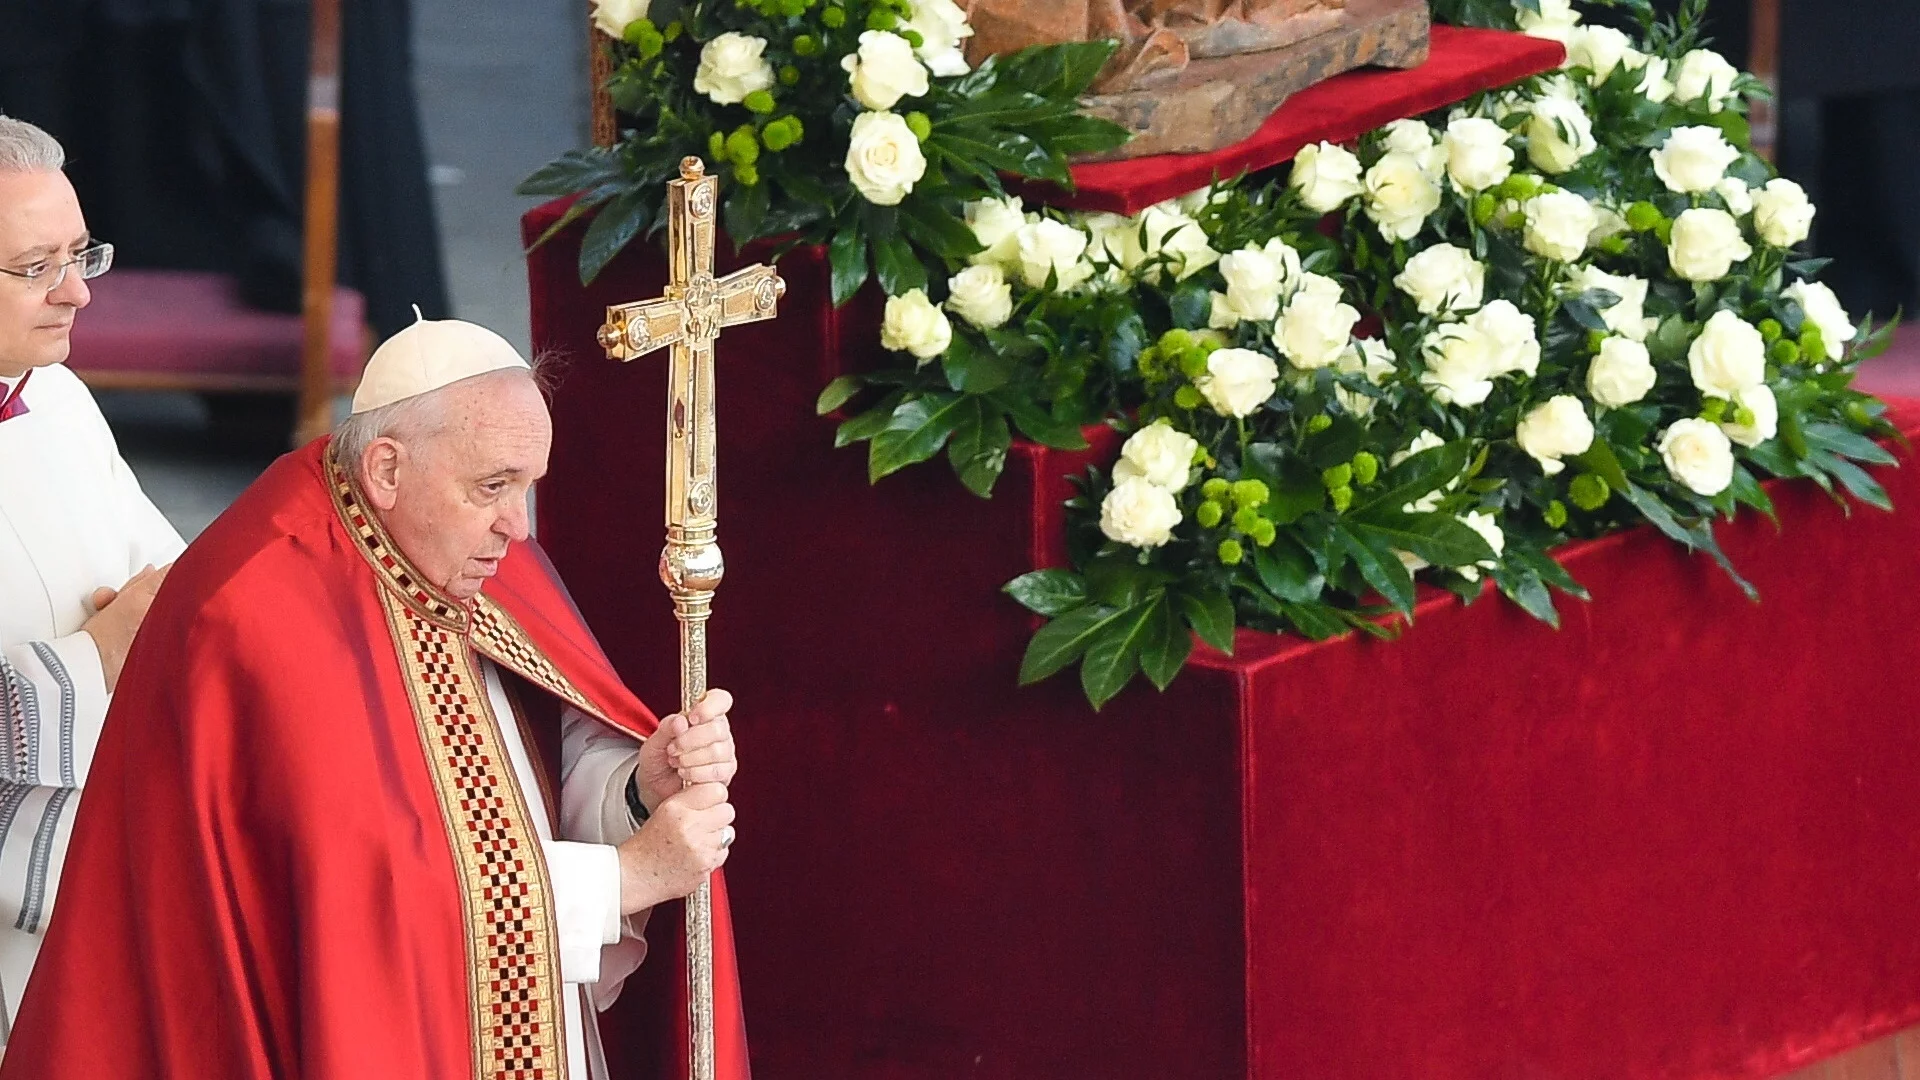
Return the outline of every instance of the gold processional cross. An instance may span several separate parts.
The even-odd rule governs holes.
[[[690,710],[707,691],[706,624],[725,565],[716,538],[715,342],[724,328],[773,318],[786,285],[772,266],[754,265],[717,279],[712,275],[717,231],[718,179],[707,175],[701,158],[688,156],[680,164],[680,179],[668,182],[670,279],[664,298],[609,307],[598,340],[611,359],[626,361],[671,345],[668,394],[665,521],[666,541],[659,574],[673,599],[681,631],[682,710]],[[704,882],[686,902],[692,1080],[714,1079],[713,970],[710,884]]]

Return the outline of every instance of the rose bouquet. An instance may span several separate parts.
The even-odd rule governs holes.
[[[1815,214],[1803,191],[1749,151],[1745,97],[1759,88],[1700,41],[1698,0],[1665,21],[1624,0],[1638,33],[1588,24],[1569,0],[1440,0],[1436,17],[1554,37],[1569,48],[1565,68],[1368,135],[1352,147],[1308,146],[1286,170],[1191,194],[1127,218],[1032,208],[999,187],[998,172],[1063,180],[1065,154],[1113,145],[1118,131],[1074,116],[1071,104],[1107,57],[1103,46],[1034,50],[959,75],[954,45],[968,30],[947,0],[885,4],[757,0],[624,10],[603,0],[604,26],[623,35],[614,97],[636,124],[613,151],[570,155],[533,179],[532,190],[585,192],[575,210],[598,209],[581,254],[585,273],[651,224],[651,204],[680,154],[703,150],[731,171],[726,224],[737,240],[779,233],[830,246],[837,300],[875,276],[887,297],[881,339],[897,363],[835,380],[820,394],[820,413],[846,412],[837,443],[866,443],[871,479],[942,454],[969,490],[990,496],[1016,432],[1051,447],[1084,448],[1083,427],[1104,422],[1127,434],[1118,462],[1084,476],[1069,512],[1071,566],[1021,576],[1006,591],[1048,621],[1031,641],[1020,675],[1028,683],[1075,665],[1096,707],[1141,674],[1164,688],[1200,639],[1230,652],[1236,626],[1324,637],[1353,630],[1390,638],[1412,620],[1417,574],[1472,601],[1491,585],[1538,618],[1557,624],[1554,593],[1585,595],[1549,552],[1562,543],[1644,523],[1728,565],[1712,526],[1741,507],[1772,513],[1761,479],[1798,477],[1884,508],[1887,494],[1861,466],[1886,463],[1884,405],[1850,387],[1857,364],[1884,348],[1890,326],[1857,325],[1817,276],[1823,261],[1797,256]]]
[[[948,280],[941,305],[917,295],[889,303],[886,335],[902,366],[830,387],[821,405],[840,407],[857,389],[882,396],[841,428],[842,441],[868,440],[874,477],[945,448],[963,482],[987,491],[1004,442],[1003,411],[1029,436],[1067,446],[1072,425],[1103,418],[1129,434],[1114,467],[1088,473],[1070,510],[1072,567],[1023,575],[1007,591],[1049,621],[1033,638],[1020,676],[1031,682],[1075,664],[1096,706],[1140,674],[1163,687],[1186,661],[1193,635],[1229,651],[1237,625],[1323,637],[1352,630],[1390,637],[1412,619],[1417,573],[1471,601],[1491,585],[1538,618],[1558,623],[1553,591],[1585,596],[1549,553],[1557,544],[1644,523],[1714,558],[1746,588],[1716,543],[1712,523],[1744,506],[1772,513],[1762,478],[1797,476],[1884,508],[1886,493],[1860,466],[1893,460],[1870,436],[1890,434],[1881,404],[1849,387],[1857,364],[1883,347],[1889,330],[1858,326],[1816,276],[1823,263],[1795,256],[1815,214],[1804,193],[1748,150],[1743,95],[1755,86],[1699,41],[1697,4],[1669,22],[1642,15],[1640,35],[1587,25],[1565,0],[1517,1],[1505,22],[1568,42],[1564,69],[1469,101],[1443,115],[1397,122],[1349,147],[1309,146],[1287,174],[1193,195],[1128,218],[1029,211],[1012,200],[984,200],[966,211],[982,250]]]
[[[1067,157],[1120,146],[1127,134],[1115,124],[1077,114],[1077,99],[1112,54],[1112,43],[1096,42],[1029,49],[970,68],[961,47],[973,31],[954,0],[596,0],[595,21],[616,64],[607,88],[623,124],[616,146],[569,153],[527,179],[522,194],[579,196],[555,231],[591,213],[580,256],[581,279],[589,282],[627,242],[661,228],[661,189],[686,155],[702,155],[724,178],[723,226],[737,245],[768,237],[830,246],[835,302],[844,301],[874,275],[890,296],[926,285],[926,264],[963,259],[976,249],[972,235],[959,221],[965,202],[1002,193],[1003,174],[1071,185]]]

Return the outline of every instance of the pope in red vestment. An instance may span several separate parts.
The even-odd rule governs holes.
[[[324,439],[280,459],[177,562],[130,656],[77,818],[57,911],[0,1068],[0,1080],[275,1079],[560,1080],[570,1077],[562,1004],[581,988],[561,980],[555,893],[529,809],[557,791],[562,714],[586,718],[623,738],[646,739],[656,718],[623,686],[534,542],[514,543],[478,593],[462,601],[427,583],[389,538],[348,469],[334,463]],[[723,889],[715,878],[717,1077],[746,1080],[745,1039]],[[514,727],[549,780],[534,792],[515,781],[501,733]],[[683,1073],[684,1048],[660,1047],[658,1076]],[[492,681],[505,684],[514,715],[498,715]],[[683,1018],[684,1001],[657,1004]]]

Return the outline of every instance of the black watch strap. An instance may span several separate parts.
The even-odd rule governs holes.
[[[631,815],[636,824],[644,824],[650,816],[640,796],[637,780],[638,772],[637,768],[630,777],[625,789],[625,795],[628,808]]]

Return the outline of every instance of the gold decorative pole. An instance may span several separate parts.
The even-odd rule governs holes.
[[[717,235],[718,183],[697,156],[682,160],[680,179],[669,182],[669,282],[664,298],[610,306],[598,340],[611,359],[626,361],[671,345],[667,410],[665,543],[659,574],[673,599],[681,631],[682,710],[690,710],[707,691],[706,624],[725,567],[717,540],[716,438],[714,360],[716,342],[723,328],[773,318],[786,285],[772,267],[755,264],[718,279],[712,273]],[[704,882],[686,902],[692,1080],[714,1079],[713,974],[710,885]]]

